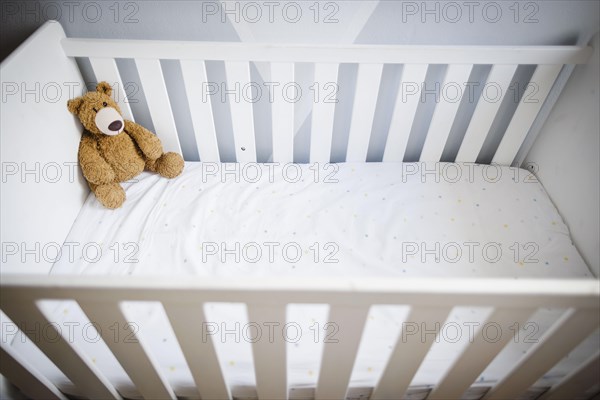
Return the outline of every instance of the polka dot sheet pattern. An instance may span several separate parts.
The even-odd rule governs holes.
[[[273,276],[336,277],[360,276],[379,277],[527,277],[578,278],[592,276],[571,241],[568,230],[540,183],[527,170],[470,164],[376,163],[284,166],[217,164],[187,163],[183,175],[170,181],[145,172],[134,181],[126,183],[127,200],[121,210],[105,210],[91,194],[65,242],[91,244],[89,253],[61,259],[53,266],[52,274],[253,277]],[[225,378],[237,398],[253,398],[255,382],[250,341],[244,340],[249,324],[245,304],[205,304],[205,312],[212,329],[206,337],[213,340]],[[295,325],[287,333],[289,383],[292,397],[311,396],[317,381],[324,340],[335,333],[327,324],[328,305],[293,305],[287,307],[287,321]],[[190,372],[160,303],[123,303],[126,318],[137,325],[139,339],[179,396],[197,398]],[[351,379],[352,394],[368,393],[379,379],[409,311],[407,306],[372,306]],[[66,326],[78,322],[72,334],[77,345],[125,397],[138,397],[135,387],[102,340],[81,340],[98,337],[78,305],[72,301],[44,301],[41,307],[50,320]],[[436,384],[467,343],[464,335],[458,341],[448,340],[435,343],[411,384],[417,394]],[[67,393],[78,395],[75,387],[27,340],[17,335],[11,344],[30,359]],[[498,380],[507,365],[514,365],[532,344],[510,343],[476,381],[484,386]],[[456,307],[451,313],[446,326],[483,323],[491,311],[487,308]],[[560,314],[560,310],[539,310],[532,318],[542,334]],[[574,361],[571,357],[555,368],[538,383],[546,386],[568,373]],[[574,357],[583,360],[590,351],[600,345],[597,333],[574,352]],[[238,242],[240,250],[221,254],[219,246],[235,250]],[[475,388],[474,399],[486,392]],[[262,249],[262,257],[256,262],[257,248]],[[523,326],[522,334],[530,334]]]
[[[146,172],[126,185],[127,200],[122,208],[115,211],[104,209],[91,194],[66,240],[77,244],[75,257],[62,256],[54,266],[53,273],[116,275],[189,275],[231,277],[250,276],[321,276],[492,277],[590,277],[589,270],[573,245],[567,228],[539,182],[525,169],[469,164],[427,163],[351,163],[331,165],[206,164],[187,163],[184,174],[171,181]]]

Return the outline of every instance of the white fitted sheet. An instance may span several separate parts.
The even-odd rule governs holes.
[[[66,240],[73,244],[75,259],[71,263],[66,251],[54,266],[51,273],[84,274],[239,276],[407,276],[580,277],[591,275],[572,243],[567,228],[539,182],[527,170],[464,164],[409,164],[383,163],[337,164],[336,169],[319,165],[320,176],[315,184],[315,165],[277,166],[271,174],[265,164],[251,164],[244,172],[238,164],[215,164],[187,163],[184,175],[170,181],[154,174],[144,173],[134,182],[127,184],[127,200],[123,207],[114,211],[103,208],[92,195],[88,199]],[[237,262],[234,255],[209,255],[206,243],[214,243],[229,250],[246,246],[248,253]],[[264,253],[258,262],[250,262],[254,255],[251,243],[257,243]],[[252,179],[257,168],[262,170],[261,179],[256,183],[244,181],[243,176]],[[269,260],[267,242],[282,243],[274,248],[273,261]],[[304,253],[298,262],[294,262],[296,243]],[[326,255],[337,249],[332,258],[340,262],[326,263]],[[234,173],[220,175],[235,168],[240,168],[238,183]],[[320,252],[315,263],[314,242],[319,244]],[[462,250],[462,256],[454,260],[457,246]],[[301,179],[292,184],[296,171]],[[221,170],[214,176],[210,173],[215,167]],[[282,247],[288,244],[286,261]],[[501,248],[501,257],[496,260],[496,250]],[[139,262],[128,263],[128,255]],[[100,247],[100,258],[96,260],[96,250]],[[82,250],[88,244],[86,256]]]
[[[252,165],[187,163],[183,175],[171,181],[146,172],[126,184],[127,199],[123,207],[113,211],[103,208],[91,194],[66,239],[72,250],[65,249],[53,268],[51,274],[118,275],[253,276],[402,276],[583,278],[592,276],[571,241],[567,228],[539,182],[527,170],[470,164],[424,163],[373,163],[325,165]],[[211,304],[206,306],[207,317],[218,331],[212,335],[226,379],[238,396],[252,396],[255,382],[250,344],[244,337],[247,318],[243,304]],[[124,305],[128,319],[139,325],[139,338],[160,367],[179,396],[194,397],[193,381],[160,304],[128,303]],[[289,305],[287,319],[302,331],[298,340],[289,340],[289,380],[293,397],[301,398],[316,384],[327,316],[327,306]],[[355,397],[368,392],[378,380],[406,317],[407,307],[375,306],[371,310],[351,382]],[[42,305],[48,318],[61,324],[79,322],[72,334],[74,342],[126,397],[136,397],[136,389],[102,341],[94,341],[94,331],[75,302],[57,301]],[[449,330],[432,349],[411,385],[417,389],[435,384],[468,340],[468,324],[485,322],[489,308],[455,308],[445,326]],[[514,364],[533,343],[548,327],[563,310],[539,310],[519,337],[508,346],[477,380],[482,387],[501,378],[503,366]],[[20,336],[11,335],[12,347],[31,359],[65,391],[77,394],[71,384],[34,346]],[[546,386],[565,374],[599,344],[597,333],[537,383]],[[212,254],[214,250],[237,248],[239,252]],[[451,329],[461,326],[458,341]],[[482,394],[474,388],[473,398]],[[299,260],[294,251],[301,248]],[[257,261],[257,248],[263,252]]]

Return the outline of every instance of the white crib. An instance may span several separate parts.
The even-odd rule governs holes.
[[[569,46],[319,46],[80,39],[66,38],[59,23],[48,22],[1,64],[2,106],[1,128],[3,176],[25,165],[50,165],[74,172],[74,179],[2,182],[2,238],[3,243],[63,243],[89,191],[74,167],[81,128],[66,108],[66,100],[86,89],[74,57],[88,58],[97,78],[117,85],[115,95],[127,119],[134,119],[115,59],[134,59],[154,127],[166,150],[182,151],[160,60],[179,60],[191,115],[200,160],[220,162],[219,140],[210,100],[197,89],[207,82],[205,60],[224,61],[228,86],[251,84],[250,62],[268,62],[272,82],[294,82],[295,63],[314,63],[314,82],[338,83],[339,64],[359,64],[345,161],[366,162],[384,65],[403,64],[402,82],[424,82],[430,64],[448,64],[442,85],[468,81],[475,65],[492,65],[487,80],[506,95],[519,65],[534,65],[532,92],[525,92],[508,117],[510,121],[491,161],[498,164],[520,166],[576,63],[586,63],[592,48]],[[93,399],[122,398],[115,386],[97,371],[96,367],[53,328],[35,303],[43,299],[74,299],[102,330],[103,339],[144,398],[176,398],[175,392],[139,342],[110,341],[112,323],[128,324],[119,304],[124,301],[157,301],[163,303],[201,399],[232,399],[212,342],[197,340],[206,318],[201,307],[208,302],[246,303],[250,322],[286,324],[286,305],[293,303],[327,304],[330,308],[328,320],[338,324],[338,343],[325,343],[314,399],[344,399],[348,394],[348,386],[370,306],[379,304],[411,306],[408,320],[429,326],[444,322],[454,306],[483,306],[495,308],[488,320],[505,327],[524,322],[537,308],[558,307],[566,309],[559,319],[501,380],[485,392],[485,399],[517,398],[599,327],[600,289],[596,279],[390,279],[342,277],[334,279],[166,279],[160,278],[62,277],[34,274],[49,265],[26,256],[23,263],[2,264],[1,309],[13,322],[27,326],[45,324],[53,333],[36,337],[36,332],[25,332],[86,397]],[[436,386],[431,389],[427,399],[459,399],[511,339],[508,335],[493,343],[478,336],[468,345]],[[436,336],[416,336],[397,341],[381,377],[369,396],[373,399],[402,399]],[[285,341],[278,338],[272,341],[257,340],[252,345],[258,399],[289,399]],[[3,341],[0,372],[31,398],[66,398],[49,379]],[[395,103],[386,144],[378,158],[382,161],[403,161],[419,102],[420,85],[416,95]],[[476,162],[492,125],[497,118],[503,101],[477,103],[454,161]],[[443,96],[432,114],[419,161],[440,161],[461,103]],[[276,90],[272,108],[272,162],[294,162],[294,105]],[[236,162],[257,162],[253,102],[230,102]],[[312,104],[309,162],[330,163],[335,101]],[[574,398],[598,384],[599,356],[597,352],[541,395],[548,399]],[[40,166],[36,174],[52,173]]]

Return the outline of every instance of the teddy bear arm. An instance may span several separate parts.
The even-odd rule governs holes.
[[[131,121],[125,120],[125,131],[137,144],[144,155],[151,160],[157,160],[163,153],[162,145],[158,137],[147,129],[140,125]]]
[[[116,177],[112,168],[100,154],[93,139],[86,135],[84,135],[81,140],[79,149],[78,158],[83,174],[87,181],[99,185],[113,182]]]

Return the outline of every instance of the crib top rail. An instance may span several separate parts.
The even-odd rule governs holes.
[[[2,284],[2,304],[29,298],[29,294],[48,299],[74,298],[89,301],[153,301],[184,302],[212,301],[261,303],[267,301],[271,304],[306,303],[322,303],[363,305],[378,304],[408,304],[420,306],[462,305],[495,306],[520,308],[543,307],[553,307],[600,308],[600,285],[596,279],[544,279],[474,278],[347,278],[343,279],[322,277],[318,280],[293,278],[251,279],[195,278],[183,277],[140,277],[116,280],[112,277],[5,275]]]
[[[373,63],[472,64],[585,64],[594,49],[588,46],[487,46],[472,45],[454,46],[418,45],[365,45],[281,44],[259,43],[177,41],[153,40],[92,39],[65,38],[61,42],[66,55],[72,57],[89,57],[210,60],[231,61],[283,62],[362,63]]]

